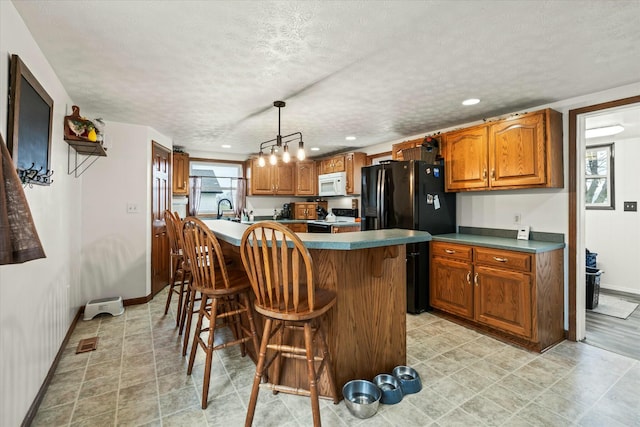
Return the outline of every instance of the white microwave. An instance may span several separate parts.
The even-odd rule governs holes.
[[[324,174],[318,175],[318,184],[319,190],[318,195],[322,197],[325,196],[346,196],[346,172],[335,172],[337,173]]]

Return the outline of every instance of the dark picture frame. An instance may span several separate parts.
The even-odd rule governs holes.
[[[7,147],[23,184],[51,185],[51,145],[53,114],[53,100],[23,62],[17,54],[11,55],[10,68],[9,105]]]

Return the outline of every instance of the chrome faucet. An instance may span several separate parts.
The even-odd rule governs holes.
[[[224,199],[219,200],[218,205],[217,215],[217,219],[220,219],[222,216],[220,209],[222,202],[224,201],[228,202],[229,206],[229,209],[233,209],[232,201],[226,198],[222,198]]]

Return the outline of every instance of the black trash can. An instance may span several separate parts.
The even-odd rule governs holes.
[[[586,267],[586,309],[593,309],[597,307],[599,299],[600,281],[602,271],[596,268]]]

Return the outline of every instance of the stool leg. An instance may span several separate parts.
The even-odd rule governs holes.
[[[185,286],[184,276],[184,272],[181,268],[178,271],[180,279],[180,290],[178,296],[178,301],[176,317],[176,327],[179,326],[183,308],[183,301]],[[178,276],[176,273],[176,280]]]
[[[198,345],[201,340],[200,335],[202,328],[203,319],[205,315],[204,311],[205,311],[206,304],[202,304],[199,311],[198,319],[195,332],[190,354],[187,373],[189,375],[191,374],[193,366]],[[207,296],[203,294],[202,300],[206,302]]]
[[[258,360],[255,374],[249,403],[245,423],[245,427],[250,427],[252,424],[259,391],[259,387],[263,373],[265,362],[268,342],[272,324],[272,319],[266,317],[261,345],[260,347]]]
[[[308,377],[311,402],[314,426],[319,426],[321,425],[318,393],[315,369],[313,342],[313,332],[310,322],[304,322],[304,332]]]
[[[169,283],[169,291],[165,307],[165,316],[168,312],[173,292],[174,292],[175,280],[174,276],[177,269],[177,258],[174,257],[174,255],[170,255],[171,259]]]
[[[184,328],[190,300],[192,299],[191,294],[191,290],[190,281],[191,279],[189,271],[184,271],[184,278],[186,290],[186,297],[183,302],[183,306],[181,316],[179,327],[179,335],[182,335]]]
[[[277,352],[275,356],[273,373],[273,377],[271,382],[275,384],[280,384],[281,370],[283,357],[280,348],[282,347],[284,340],[284,335],[286,327],[285,322],[281,322],[279,331],[277,333],[277,344],[278,348]],[[277,390],[273,390],[273,394],[275,395],[279,393]]]
[[[206,409],[208,404],[208,394],[209,388],[211,367],[214,343],[214,337],[217,313],[219,300],[214,297],[211,306],[211,312],[209,322],[209,334],[206,349],[206,356],[204,377],[202,397],[202,409]],[[194,355],[192,352],[192,359]]]
[[[187,316],[186,321],[186,328],[184,337],[183,342],[182,357],[186,356],[187,351],[190,332],[196,296],[196,290],[191,288],[189,296],[189,306],[187,312],[184,314]]]

